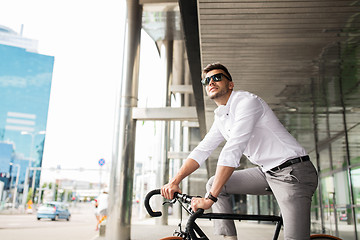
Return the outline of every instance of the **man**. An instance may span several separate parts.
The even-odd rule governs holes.
[[[284,222],[284,239],[308,240],[310,235],[310,216],[311,198],[317,186],[318,179],[316,171],[303,147],[292,137],[278,120],[270,108],[262,99],[255,95],[244,91],[233,91],[234,84],[227,68],[219,63],[213,63],[204,68],[202,82],[209,97],[214,100],[218,107],[215,111],[215,120],[207,135],[191,153],[179,171],[171,181],[161,188],[161,194],[168,199],[172,199],[175,192],[181,192],[179,185],[182,180],[196,170],[210,155],[213,150],[224,140],[226,141],[218,160],[215,176],[210,179],[207,184],[207,195],[203,198],[193,198],[191,206],[195,212],[198,208],[207,209],[212,208],[213,212],[222,213],[232,213],[230,194],[247,194],[264,195],[269,193],[266,189],[270,187],[280,207]],[[237,239],[236,229],[233,221],[225,220],[218,220],[214,222],[215,234],[223,235],[225,239]],[[234,171],[238,167],[242,153],[258,167]]]

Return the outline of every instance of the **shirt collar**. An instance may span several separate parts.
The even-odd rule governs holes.
[[[223,116],[229,113],[231,103],[233,95],[234,95],[234,91],[232,91],[230,96],[226,104],[227,105],[221,105],[217,107],[214,111],[215,115],[219,116]]]

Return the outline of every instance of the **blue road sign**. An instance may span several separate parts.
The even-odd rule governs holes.
[[[105,164],[105,160],[104,159],[100,159],[98,163],[99,163],[100,166],[103,166]]]

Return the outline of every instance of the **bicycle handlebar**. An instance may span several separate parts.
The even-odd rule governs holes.
[[[151,197],[154,195],[159,195],[161,194],[161,190],[160,189],[156,189],[151,191],[146,195],[145,200],[145,207],[150,216],[154,217],[158,217],[162,216],[162,212],[158,211],[156,212],[155,213],[152,209],[149,202]]]
[[[187,224],[186,225],[186,232],[190,233],[191,239],[197,240],[208,239],[204,233],[201,230],[195,223],[195,220],[204,213],[204,209],[199,209],[194,213],[193,211],[192,213],[188,220]],[[155,195],[159,195],[161,194],[161,190],[160,189],[156,189],[151,191],[146,195],[144,204],[146,209],[150,216],[154,217],[158,217],[162,216],[162,212],[158,211],[154,212],[151,207],[149,201],[150,203],[150,198]],[[179,193],[174,193],[174,198],[184,203],[190,204],[193,197],[188,195]],[[194,228],[195,228],[197,232],[201,232],[204,237],[202,237],[198,238],[195,233]]]
[[[158,217],[162,216],[162,212],[158,211],[154,212],[151,207],[149,201],[150,203],[150,198],[155,195],[159,195],[161,194],[161,190],[160,189],[156,189],[151,191],[146,195],[145,200],[145,207],[150,216],[154,217]],[[175,193],[174,196],[174,197],[184,203],[190,204],[193,197],[188,195],[179,193]]]

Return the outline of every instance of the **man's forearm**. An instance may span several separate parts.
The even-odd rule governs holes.
[[[175,177],[171,179],[170,184],[174,184],[179,185],[182,180],[193,172],[200,167],[199,166],[199,165],[194,159],[188,158],[184,163],[178,172],[175,176]]]
[[[210,190],[211,194],[215,197],[217,197],[221,191],[222,188],[228,180],[234,171],[235,168],[233,167],[222,166],[218,165],[216,170],[215,177],[213,184]]]
[[[174,193],[177,192],[181,192],[181,190],[179,187],[180,182],[186,177],[196,170],[199,166],[199,165],[194,159],[188,158],[177,173],[174,178],[171,179],[169,183],[164,185],[161,189],[161,195],[166,198],[169,199],[173,199]]]

